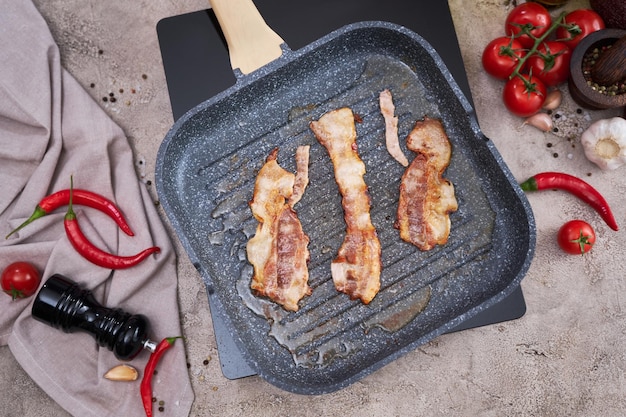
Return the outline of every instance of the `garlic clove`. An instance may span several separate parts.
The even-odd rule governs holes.
[[[553,127],[553,122],[551,118],[548,114],[544,113],[536,113],[525,120],[523,125],[530,125],[535,127],[542,131],[547,132],[551,131]]]
[[[554,90],[547,94],[547,95],[542,108],[545,110],[553,110],[559,107],[561,103],[562,99],[562,95],[560,91],[558,90]]]
[[[133,367],[128,365],[122,364],[112,368],[104,374],[104,378],[114,381],[135,381],[138,377],[138,371]]]

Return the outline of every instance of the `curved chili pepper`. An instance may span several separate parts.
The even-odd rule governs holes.
[[[79,189],[74,189],[73,194],[74,204],[86,206],[99,210],[111,217],[126,234],[130,236],[134,236],[133,232],[127,223],[122,213],[114,203],[106,198],[100,195],[90,191]],[[37,219],[42,217],[59,208],[69,204],[70,190],[68,189],[56,192],[45,197],[41,200],[30,217],[5,237],[6,240],[13,234]]]
[[[152,417],[152,412],[153,397],[152,392],[152,379],[157,365],[160,359],[166,351],[174,345],[176,339],[181,338],[181,336],[171,337],[163,339],[156,347],[154,352],[151,355],[145,367],[140,387],[140,393],[145,412],[147,417]]]
[[[566,191],[572,194],[588,204],[599,214],[610,228],[617,231],[619,228],[612,212],[607,202],[601,194],[588,183],[577,177],[568,174],[556,172],[546,172],[537,174],[519,185],[525,191],[536,191],[548,189],[558,189]]]
[[[111,269],[124,269],[138,264],[151,254],[160,252],[160,247],[151,247],[142,251],[135,255],[131,256],[119,256],[103,251],[92,244],[84,235],[77,221],[76,216],[73,210],[72,199],[72,190],[70,187],[70,197],[68,209],[64,219],[64,224],[67,236],[74,248],[86,259],[99,266]]]

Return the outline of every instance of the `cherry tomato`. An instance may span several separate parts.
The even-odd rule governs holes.
[[[546,8],[538,3],[528,2],[519,5],[510,12],[505,22],[505,33],[509,36],[516,35],[522,31],[522,28],[527,27],[531,34],[536,38],[540,37],[548,30],[552,23],[551,15]],[[534,45],[535,40],[526,34],[516,37],[525,48],[530,48]]]
[[[537,78],[523,73],[521,76],[516,76],[506,82],[503,91],[503,101],[508,110],[515,115],[522,117],[528,117],[538,112],[542,107],[546,97],[547,90],[543,82]]]
[[[526,54],[521,43],[518,40],[506,37],[498,37],[490,42],[485,48],[482,55],[482,63],[483,67],[487,73],[499,79],[508,79],[522,57]]]
[[[562,42],[554,41],[545,41],[537,48],[537,52],[526,59],[526,70],[538,78],[547,86],[555,86],[567,80],[570,72],[569,67],[572,53],[571,49]]]
[[[564,22],[571,26],[569,29],[566,27],[559,27],[556,32],[556,38],[563,41],[572,51],[578,43],[585,37],[591,33],[605,28],[604,22],[600,15],[594,11],[589,9],[577,9],[567,14],[564,18]]]
[[[2,290],[14,299],[28,297],[34,294],[37,290],[41,280],[38,270],[31,264],[27,262],[16,262],[7,266],[4,270],[1,277],[1,284]]]
[[[557,241],[562,250],[567,253],[576,255],[586,253],[590,251],[596,240],[595,232],[590,224],[581,220],[572,220],[565,223],[558,232],[557,237]]]

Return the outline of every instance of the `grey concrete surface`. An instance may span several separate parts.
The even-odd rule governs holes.
[[[281,391],[257,377],[231,381],[221,375],[205,291],[199,276],[174,237],[179,253],[179,298],[195,399],[191,416],[307,416],[330,415],[361,416],[622,416],[626,407],[626,280],[623,263],[626,234],[612,231],[590,209],[571,196],[559,192],[530,195],[538,229],[536,256],[522,285],[529,309],[522,319],[439,337],[344,390],[323,396],[302,396]],[[153,180],[157,148],[173,122],[155,27],[160,18],[207,8],[206,0],[179,2],[162,0],[34,0],[59,45],[64,65],[127,133],[136,155],[138,173],[148,180]],[[522,126],[522,120],[507,113],[499,99],[502,83],[485,75],[480,66],[480,54],[488,40],[501,34],[504,18],[512,6],[505,0],[449,0],[481,128],[494,142],[517,179],[522,180],[538,172],[550,170],[563,171],[586,178],[611,201],[618,221],[626,228],[626,192],[625,167],[613,172],[602,172],[585,159],[577,136],[571,139]],[[67,416],[66,412],[57,405],[20,369],[7,347],[0,348],[0,416]],[[572,218],[585,218],[597,229],[598,241],[593,251],[584,257],[563,255],[554,241],[559,225]],[[137,91],[112,103],[100,100],[109,90]],[[616,110],[589,113],[589,121],[619,114]],[[570,9],[588,5],[587,0],[576,0],[565,6]],[[562,109],[568,116],[576,107],[566,99]],[[158,199],[153,185],[149,191]]]

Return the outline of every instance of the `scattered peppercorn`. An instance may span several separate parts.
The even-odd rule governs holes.
[[[553,144],[549,142],[549,144],[548,142],[546,146],[549,148],[553,146]]]
[[[101,99],[105,102],[109,101],[108,100],[108,97],[105,96]]]
[[[206,358],[203,362],[204,365],[208,365],[209,364],[209,360],[207,359]]]
[[[99,51],[98,49],[98,54],[101,55],[105,52],[101,49]]]
[[[113,97],[109,100],[113,103],[116,102],[116,98],[114,97]]]
[[[146,80],[147,79],[147,75],[146,74],[142,74],[142,79]]]
[[[119,91],[120,94],[124,93],[124,89],[122,88],[120,88]]]
[[[163,412],[164,411],[164,407],[162,406],[161,405],[158,409],[159,412]]]
[[[554,153],[553,156],[554,158],[558,158],[559,154],[558,156],[558,153]]]
[[[92,88],[96,87],[95,86],[95,83],[91,83],[90,86]]]
[[[112,92],[110,92],[109,95],[109,97],[114,97],[114,93]]]

